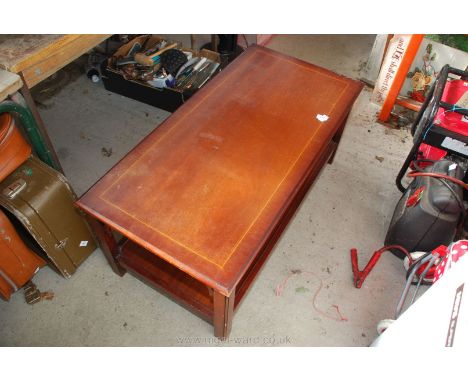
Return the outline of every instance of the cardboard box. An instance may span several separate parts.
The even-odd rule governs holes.
[[[197,90],[186,90],[182,91],[177,89],[167,88],[158,89],[150,85],[143,81],[135,80],[128,80],[124,78],[120,71],[113,67],[113,61],[118,57],[126,57],[135,42],[146,43],[145,46],[149,48],[157,44],[163,37],[157,36],[150,36],[146,35],[137,37],[119,48],[109,60],[103,62],[101,69],[101,78],[106,89],[110,91],[145,103],[168,111],[173,112],[194,94]],[[205,57],[216,62],[220,63],[220,57],[218,53],[205,49],[198,51],[183,47],[180,44],[179,48],[185,51],[192,52],[194,57]],[[217,74],[215,73],[211,78]]]

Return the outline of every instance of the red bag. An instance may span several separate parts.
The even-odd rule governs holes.
[[[15,125],[14,120],[9,113],[0,114],[0,181],[2,180],[11,173],[20,165],[27,160],[31,153],[31,148]]]

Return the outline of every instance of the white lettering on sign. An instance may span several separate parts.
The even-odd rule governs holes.
[[[396,35],[390,42],[384,61],[374,88],[372,99],[373,103],[382,104],[388,93],[406,50],[411,37],[411,35]]]

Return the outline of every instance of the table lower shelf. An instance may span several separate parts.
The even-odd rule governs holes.
[[[121,266],[134,276],[176,301],[184,307],[188,309],[210,323],[213,323],[213,290],[184,272],[133,242],[128,240],[122,245],[120,256],[117,258]]]

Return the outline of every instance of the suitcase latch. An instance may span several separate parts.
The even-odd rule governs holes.
[[[13,199],[14,198],[25,188],[27,184],[25,180],[21,179],[18,179],[10,185],[3,190],[3,195],[9,199]]]
[[[55,244],[55,248],[59,250],[64,249],[66,246],[68,241],[68,237],[64,239],[59,241]]]

